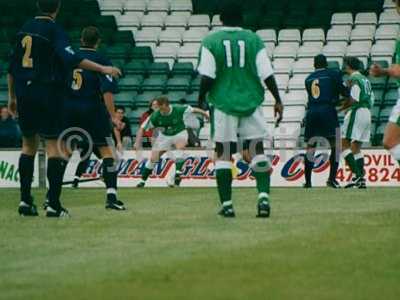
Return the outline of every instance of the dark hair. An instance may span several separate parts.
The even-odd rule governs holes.
[[[100,34],[99,29],[93,26],[89,26],[89,27],[84,28],[81,35],[83,46],[91,47],[95,47],[96,45],[99,41],[101,37],[100,38]]]
[[[61,4],[61,0],[38,0],[37,3],[38,9],[43,13],[48,13],[50,14],[55,13]]]
[[[243,10],[242,5],[238,2],[240,1],[234,0],[235,1],[229,0],[231,1],[223,1],[223,2],[220,7],[220,18],[224,26],[241,26],[243,23]]]
[[[126,111],[124,106],[116,106],[115,109],[115,111],[122,110],[125,114],[125,110]]]
[[[160,96],[154,99],[154,100],[158,101],[157,102],[160,106],[163,105],[169,105],[170,103],[170,102],[167,96]]]
[[[360,69],[361,71],[362,62],[356,57],[345,57],[344,60],[344,64],[345,68],[346,66],[353,70],[359,71]]]
[[[326,56],[322,54],[320,54],[314,57],[314,66],[316,69],[320,69],[327,68],[328,66],[328,64]]]

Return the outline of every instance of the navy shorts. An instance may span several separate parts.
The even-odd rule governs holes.
[[[337,131],[340,136],[340,128],[337,113],[335,109],[311,109],[307,111],[305,123],[305,141],[308,142],[311,138],[316,137],[323,137],[329,139],[335,138]]]
[[[92,101],[96,103],[82,103],[75,100],[65,100],[65,112],[64,129],[68,131],[72,128],[79,128],[79,130],[71,130],[70,134],[66,136],[79,134],[80,129],[82,129],[88,134],[91,141],[95,146],[107,146],[112,140],[112,126],[109,114],[104,104]]]
[[[48,84],[39,84],[37,83],[28,85],[19,83],[16,89],[18,119],[22,134],[25,137],[31,137],[37,134],[46,139],[57,139],[61,133],[63,128],[63,122],[64,112],[62,108],[64,100],[64,89],[60,86],[55,86]]]

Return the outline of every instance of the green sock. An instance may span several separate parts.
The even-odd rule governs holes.
[[[143,181],[147,181],[147,180],[151,174],[153,170],[154,169],[150,169],[146,167],[145,167],[142,173],[142,179]]]
[[[350,153],[345,156],[345,160],[353,173],[354,174],[358,177],[360,177],[362,176],[361,172],[358,167],[355,159],[353,153]]]
[[[268,162],[261,162],[257,163],[257,169],[261,171],[257,172],[253,170],[253,175],[256,179],[256,181],[257,189],[261,197],[260,197],[259,201],[263,201],[266,199],[264,198],[269,198],[270,188],[270,175],[266,170],[268,166]]]
[[[185,162],[184,160],[177,160],[176,163],[176,174],[181,174],[183,166]]]
[[[216,172],[216,176],[218,188],[219,195],[221,204],[225,204],[224,203],[232,200],[232,180],[233,182],[232,175],[232,170],[230,169],[217,169]]]

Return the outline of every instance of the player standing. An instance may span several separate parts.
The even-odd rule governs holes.
[[[397,102],[393,109],[387,126],[385,131],[383,143],[384,147],[391,152],[392,156],[397,160],[400,166],[400,40],[397,40],[395,58],[395,64],[391,67],[387,69],[383,69],[378,65],[373,65],[370,71],[372,76],[389,76],[394,77],[398,79],[399,94],[399,98]],[[400,0],[394,0],[398,12],[400,15]]]
[[[121,125],[121,121],[116,118],[113,94],[117,92],[117,85],[115,80],[110,75],[102,75],[97,73],[76,68],[71,71],[68,82],[69,89],[65,103],[65,128],[80,128],[84,130],[89,134],[94,145],[97,149],[103,161],[103,170],[102,174],[107,190],[106,209],[125,210],[124,204],[117,199],[117,177],[116,160],[113,149],[112,129],[111,123],[118,127]],[[100,33],[96,27],[87,27],[82,32],[80,52],[76,53],[81,57],[98,63],[104,65],[111,65],[111,62],[100,55],[96,50],[100,43]]]
[[[120,71],[115,68],[103,66],[82,58],[75,54],[70,45],[67,36],[61,27],[54,22],[61,5],[61,0],[38,0],[37,4],[40,11],[39,15],[25,23],[17,35],[17,41],[11,58],[8,77],[9,93],[9,107],[11,112],[18,115],[23,138],[23,148],[19,163],[21,199],[18,211],[21,216],[38,216],[37,209],[31,195],[31,189],[34,167],[34,160],[39,144],[39,135],[46,139],[46,150],[48,158],[47,167],[47,176],[49,183],[49,206],[47,210],[47,217],[63,217],[68,216],[68,211],[61,206],[60,199],[63,177],[66,165],[63,155],[59,150],[57,139],[62,130],[63,120],[63,103],[65,95],[66,67],[78,66],[83,69],[88,69],[99,73],[120,76]]]
[[[358,187],[359,188],[366,188],[364,165],[364,158],[361,152],[362,144],[370,141],[371,133],[371,114],[370,110],[373,105],[374,99],[371,83],[365,76],[360,73],[361,66],[361,62],[358,58],[352,57],[345,57],[344,62],[345,72],[350,76],[349,80],[350,86],[350,98],[344,104],[342,108],[344,110],[350,108],[346,115],[342,129],[342,154],[351,170],[355,176],[346,188]]]
[[[337,131],[340,127],[337,112],[335,106],[338,104],[340,96],[349,98],[349,91],[344,84],[341,73],[338,71],[327,69],[328,64],[327,59],[324,55],[317,55],[314,59],[315,72],[306,78],[305,84],[308,95],[308,106],[305,121],[305,140],[307,143],[307,153],[305,159],[305,176],[306,182],[304,188],[312,188],[311,178],[314,165],[314,157],[317,144],[316,138],[324,138],[328,140],[331,148],[330,163],[330,173],[327,185],[333,188],[341,188],[336,179],[336,176],[339,165],[340,151],[336,151],[336,142],[339,138],[340,143],[340,136],[337,136]]]
[[[155,99],[157,102],[158,110],[152,113],[148,119],[142,124],[138,131],[135,145],[135,149],[139,150],[142,143],[143,132],[152,129],[161,129],[158,135],[153,142],[151,156],[147,162],[143,172],[141,181],[136,187],[143,188],[147,180],[151,174],[162,153],[171,150],[175,147],[175,152],[174,154],[176,166],[175,185],[179,187],[181,180],[181,173],[185,160],[184,151],[188,143],[188,133],[186,129],[185,120],[189,114],[200,114],[207,118],[208,118],[208,114],[203,110],[186,105],[171,105],[168,98],[164,96],[162,96]]]
[[[200,107],[204,107],[207,97],[211,107],[212,138],[215,143],[216,160],[215,164],[217,184],[222,208],[219,214],[224,217],[235,217],[235,213],[232,200],[232,155],[237,152],[238,135],[243,145],[245,161],[250,161],[254,176],[257,182],[258,195],[258,217],[270,217],[270,181],[271,163],[264,152],[263,141],[267,134],[266,121],[263,114],[262,106],[265,91],[262,82],[263,80],[276,100],[274,111],[279,123],[282,119],[283,107],[267,51],[261,39],[253,32],[239,28],[243,22],[243,9],[239,4],[227,1],[221,12],[221,20],[224,26],[221,30],[206,37],[202,44],[198,70],[202,77],[199,101]]]

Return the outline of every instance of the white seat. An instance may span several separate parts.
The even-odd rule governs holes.
[[[151,11],[160,12],[169,12],[170,8],[170,2],[167,0],[150,0],[147,5],[147,11],[153,12]]]
[[[124,10],[128,12],[130,11],[134,11],[143,12],[147,11],[147,1],[145,0],[135,0],[133,1],[126,1],[124,6]]]
[[[327,37],[327,41],[344,41],[348,42],[350,39],[351,31],[351,27],[347,26],[341,26],[339,27],[335,27],[328,30]]]
[[[283,103],[284,101],[285,106],[290,106],[294,105],[301,106],[301,105],[306,106],[308,99],[307,92],[304,90],[291,90],[293,91],[289,91],[289,93],[285,94]]]
[[[301,41],[301,37],[300,30],[296,29],[284,29],[279,31],[278,39],[279,43],[282,42],[293,42],[300,43]]]
[[[220,18],[220,15],[214,15],[212,19],[211,25],[213,26],[211,27],[219,27],[223,26],[222,22]]]
[[[273,55],[275,48],[276,48],[275,43],[271,42],[268,42],[264,44],[266,48],[268,55],[270,59],[274,56]]]
[[[322,53],[322,46],[306,46],[308,45],[300,47],[300,48],[297,53],[297,57],[300,58],[307,58],[314,57],[319,54]]]
[[[185,12],[183,11],[191,12],[193,11],[193,7],[192,2],[191,0],[171,0],[170,3],[170,8],[171,12]]]
[[[273,62],[273,68],[276,74],[290,74],[292,70],[292,66],[294,62],[294,59],[275,59]]]
[[[385,0],[384,3],[383,7],[385,8],[383,9],[391,9],[396,8],[396,6],[394,2],[392,1],[394,0]]]
[[[150,47],[152,51],[153,52],[154,52],[157,46],[157,43],[153,42],[136,42],[136,46],[145,47]]]
[[[279,45],[275,48],[274,53],[274,58],[296,58],[297,54],[297,48],[292,46],[293,45],[287,46],[283,45]]]
[[[294,63],[293,68],[293,74],[309,74],[313,72],[314,70],[314,59],[312,58],[302,58]]]
[[[167,16],[164,23],[166,27],[186,27],[188,23],[188,20],[190,16],[190,12],[176,12],[169,15]]]
[[[356,16],[355,21],[355,25],[377,25],[378,21],[376,13],[358,13]]]
[[[193,15],[189,18],[188,22],[188,26],[191,27],[205,27],[209,28],[210,26],[210,17],[207,15]]]
[[[325,40],[325,34],[323,29],[305,29],[303,33],[303,42],[312,41],[320,41],[324,42]]]
[[[165,12],[153,12],[146,15],[144,15],[141,21],[141,26],[144,27],[164,27],[164,20],[166,19],[167,13]]]
[[[124,7],[124,1],[120,0],[116,0],[114,1],[105,1],[99,2],[99,6],[101,11],[107,11],[109,12],[113,11],[118,12],[122,12]]]
[[[386,24],[399,24],[399,17],[398,13],[394,10],[392,11],[386,11],[380,14],[379,20],[379,24],[383,25]]]
[[[305,90],[305,80],[308,76],[308,74],[296,74],[290,79],[289,84],[288,86],[289,90]]]
[[[123,15],[120,16],[117,21],[118,27],[121,29],[128,29],[139,28],[140,26],[141,20],[144,14],[137,12],[135,13],[130,13]]]
[[[187,43],[201,43],[204,38],[209,32],[207,28],[194,28],[183,32],[183,34],[182,39],[184,44]]]
[[[347,47],[347,50],[346,55],[348,56],[363,57],[368,58],[370,55],[372,44],[370,41],[364,42],[363,40],[362,42],[358,41],[357,43],[357,41],[352,43]]]
[[[376,29],[375,25],[358,25],[360,26],[356,26],[351,33],[351,41],[360,40],[367,40],[372,41],[374,38]]]
[[[378,40],[397,40],[400,31],[399,26],[400,25],[392,24],[390,25],[380,25],[375,34],[375,39]]]
[[[159,39],[160,43],[176,43],[181,44],[182,42],[182,37],[184,31],[186,31],[182,28],[178,28],[168,29],[168,28],[165,30],[160,32]]]
[[[158,43],[159,39],[159,36],[161,32],[161,28],[144,28],[141,30],[137,31],[136,35],[135,36],[135,40],[136,42],[153,43]]]
[[[303,46],[310,47],[317,47],[322,49],[324,45],[324,42],[320,41],[305,41],[304,43],[303,41]]]
[[[155,58],[169,58],[176,59],[179,47],[179,46],[164,45],[156,48],[153,54]]]
[[[346,53],[347,45],[346,43],[328,43],[323,49],[323,54],[328,57],[344,57]]]
[[[183,46],[179,49],[177,54],[178,58],[193,58],[197,59],[198,58],[198,54],[200,50],[200,44],[188,44]]]
[[[374,61],[384,60],[391,64],[392,62],[393,53],[395,52],[395,42],[393,41],[388,42],[388,41],[380,41],[378,42],[372,46],[371,51],[371,59]]]
[[[285,122],[281,123],[279,127],[274,130],[274,135],[275,139],[280,140],[297,140],[300,134],[301,128],[301,122],[297,122],[283,123]],[[294,107],[293,108],[293,109],[297,110],[300,108]]]
[[[305,107],[303,106],[289,106],[285,108],[285,112],[283,116],[283,122],[296,122],[300,123],[304,118],[305,114]]]
[[[353,17],[351,13],[334,13],[332,16],[331,21],[331,25],[353,25]]]
[[[273,29],[262,29],[264,30],[259,30],[256,32],[262,40],[262,41],[267,42],[273,42],[275,45],[277,40],[276,31]]]
[[[275,77],[278,87],[279,90],[286,91],[288,86],[289,79],[289,75],[285,74],[276,74]]]

